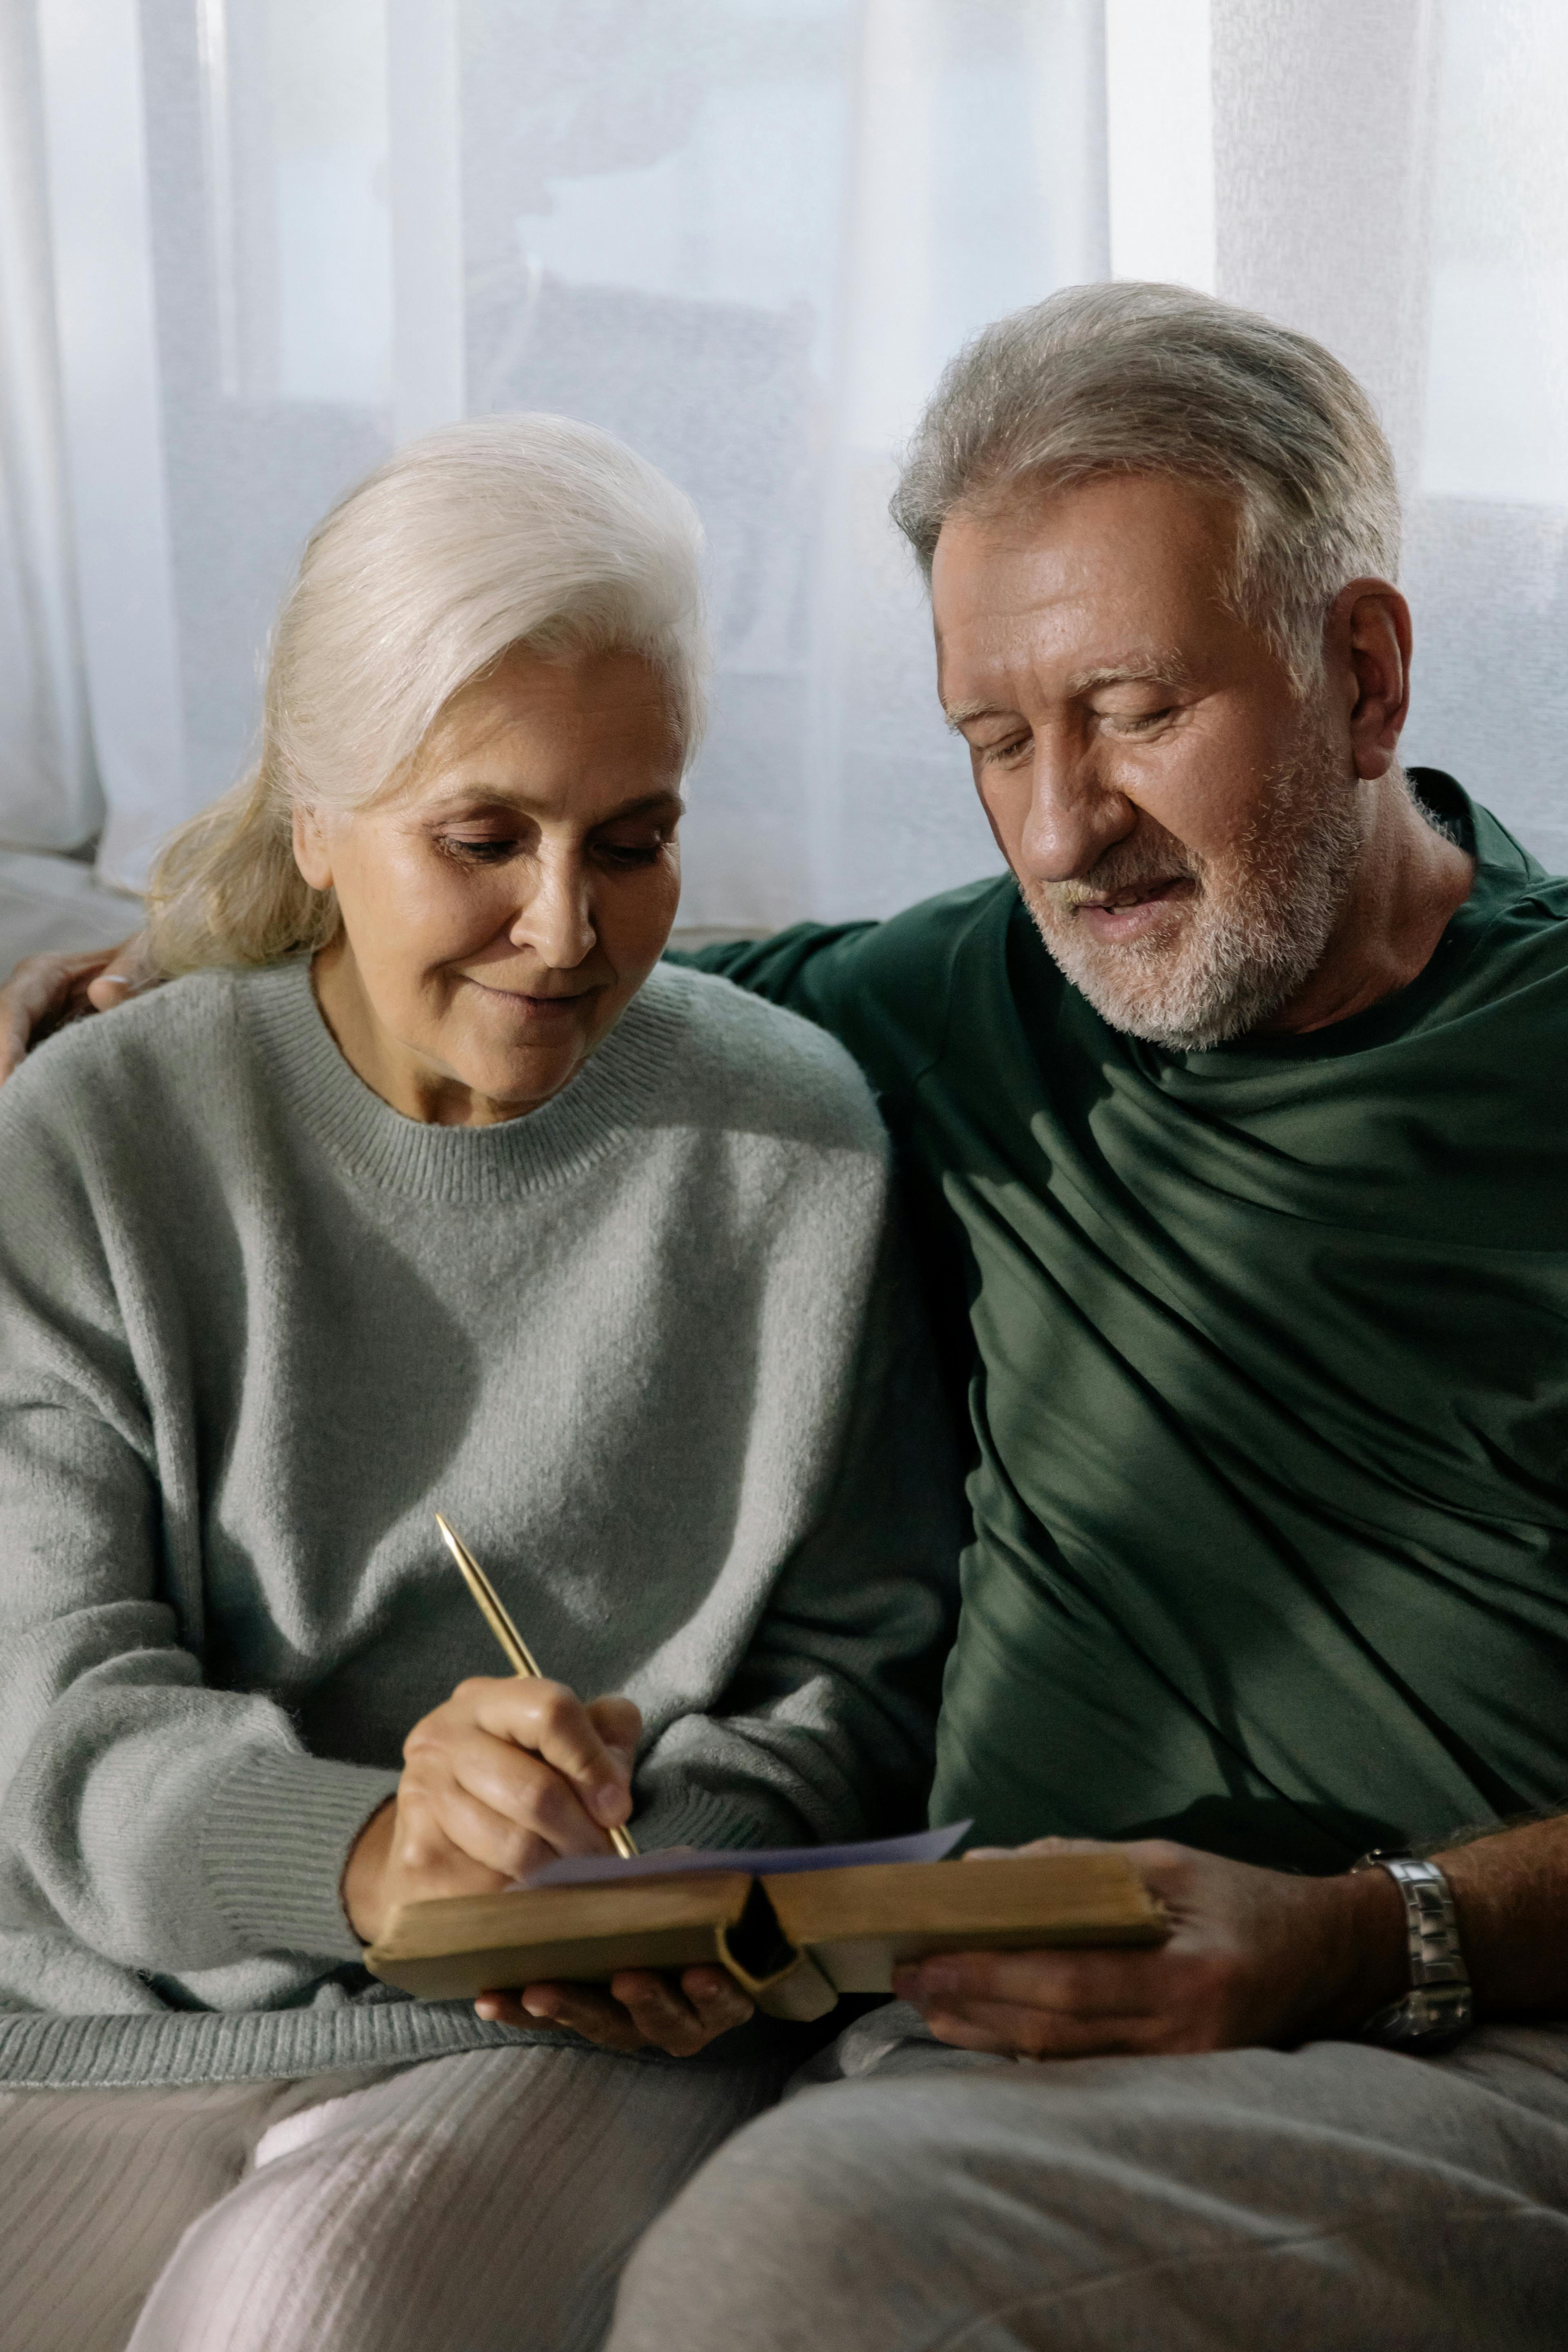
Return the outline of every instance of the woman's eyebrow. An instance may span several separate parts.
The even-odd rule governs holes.
[[[478,781],[449,784],[433,794],[425,805],[427,812],[436,813],[457,804],[468,803],[476,807],[487,803],[529,813],[538,810],[539,803],[519,789]],[[656,811],[668,811],[682,816],[687,805],[679,793],[670,790],[658,790],[637,796],[595,819],[595,828]]]
[[[666,790],[643,795],[625,804],[598,820],[600,824],[611,824],[641,814],[661,810],[670,811],[678,814],[685,814],[686,803],[679,793]]]

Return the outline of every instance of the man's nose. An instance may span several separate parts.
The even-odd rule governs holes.
[[[1110,846],[1128,836],[1137,824],[1137,811],[1123,793],[1108,784],[1080,744],[1047,738],[1037,741],[1032,766],[1030,799],[1019,845],[1021,877],[1038,882],[1062,882],[1086,875]]]
[[[514,918],[509,935],[513,946],[531,948],[549,968],[569,971],[580,964],[597,942],[590,899],[589,878],[581,858],[566,854],[552,855],[547,851],[534,863],[531,889]]]

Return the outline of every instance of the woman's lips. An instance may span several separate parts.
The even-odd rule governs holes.
[[[511,1009],[516,1016],[529,1023],[550,1026],[562,1025],[580,1017],[590,999],[599,992],[595,987],[562,994],[542,995],[500,988],[477,980],[471,975],[463,975],[474,987],[498,1005]]]

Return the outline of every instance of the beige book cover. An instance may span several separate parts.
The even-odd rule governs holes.
[[[824,2015],[842,1992],[888,1992],[895,1964],[939,1951],[1159,1943],[1169,1932],[1164,1913],[1118,1851],[960,1860],[889,1862],[774,1872],[716,1868],[716,1854],[686,1874],[674,1856],[662,1873],[520,1889],[403,1906],[365,1958],[373,1974],[422,1999],[452,1999],[553,1979],[601,1983],[628,1967],[672,1969],[704,1962],[724,1966],[763,2011],[795,2018]]]

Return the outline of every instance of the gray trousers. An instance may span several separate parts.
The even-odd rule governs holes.
[[[1028,2064],[942,2050],[901,2006],[875,2012],[848,2032],[780,2107],[749,2126],[702,2169],[643,2242],[625,2275],[607,2352],[1562,2352],[1568,2344],[1568,2028],[1482,2030],[1447,2056],[1421,2059],[1346,2042],[1173,2058],[1118,2057]]]
[[[0,2347],[12,2352],[593,2352],[605,2332],[619,2269],[641,2231],[720,2142],[776,2094],[781,2068],[765,2060],[742,2065],[647,2063],[585,2049],[531,2046],[457,2055],[374,2076],[176,2089],[0,2092]]]

